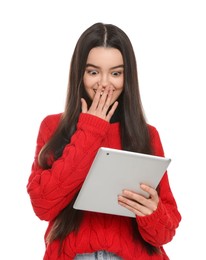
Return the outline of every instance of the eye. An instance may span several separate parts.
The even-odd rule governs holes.
[[[91,75],[97,75],[98,73],[98,71],[94,70],[87,70],[87,73]]]
[[[113,74],[112,75],[116,77],[121,75],[122,73],[122,71],[115,71],[111,73]]]

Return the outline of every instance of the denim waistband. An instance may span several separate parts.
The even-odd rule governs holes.
[[[75,255],[77,256],[73,259],[76,260],[119,260],[123,259],[118,256],[114,254],[107,251],[101,250],[102,251],[98,251],[90,254],[90,253],[81,254]]]

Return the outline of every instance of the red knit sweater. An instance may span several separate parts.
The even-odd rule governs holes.
[[[41,123],[37,139],[36,151],[31,173],[28,182],[27,188],[35,214],[41,219],[49,222],[48,231],[51,227],[52,220],[59,214],[62,209],[66,207],[73,197],[75,193],[79,190],[87,174],[98,148],[102,146],[121,149],[120,134],[119,123],[109,123],[104,120],[88,114],[80,114],[76,132],[72,136],[71,141],[64,149],[62,156],[53,163],[51,169],[43,170],[39,167],[37,159],[40,150],[54,132],[59,122],[61,114],[47,116]],[[147,252],[139,240],[134,240],[132,234],[131,219],[126,217],[90,212],[85,212],[78,234],[70,233],[66,238],[64,242],[62,255],[58,256],[59,241],[55,241],[46,246],[44,260],[67,260],[74,259],[76,254],[87,253],[102,250],[106,250],[114,253],[126,260],[169,259],[164,250],[163,245],[171,241],[179,224],[181,217],[178,211],[177,206],[169,185],[167,172],[161,180],[159,193],[160,199],[157,210],[152,215],[141,217],[136,217],[140,233],[143,239],[151,244],[160,248],[163,254],[149,256]],[[164,156],[164,154],[159,135],[156,129],[149,125],[152,145],[157,156]]]

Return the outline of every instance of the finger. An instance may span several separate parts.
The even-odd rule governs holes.
[[[107,112],[110,105],[110,102],[108,98],[109,96],[109,89],[108,85],[105,89],[101,89],[100,92],[99,103],[97,109],[99,112],[103,112],[106,116],[106,112]]]
[[[81,105],[82,111],[82,113],[86,113],[88,111],[87,104],[84,98],[81,98],[81,102],[82,106]]]
[[[142,205],[145,205],[147,201],[147,200],[148,199],[143,196],[135,192],[128,190],[123,190],[122,195],[124,197],[127,199],[128,199]]]
[[[126,204],[121,202],[122,201],[118,201],[118,204],[124,207],[125,208],[126,208],[135,214],[135,215],[140,216],[146,216],[140,211],[136,210],[130,206]]]
[[[106,94],[105,97],[105,103],[103,109],[105,113],[107,113],[109,108],[110,107],[112,103],[111,104],[113,93],[113,89],[111,87],[107,87],[109,88],[106,88],[105,93]]]
[[[93,99],[90,109],[94,111],[95,110],[96,110],[99,104],[102,94],[102,92],[103,90],[101,85],[98,85],[98,87]]]
[[[106,121],[108,121],[108,123],[111,119],[111,118],[113,115],[118,105],[118,104],[117,100],[112,106],[106,117]]]
[[[143,184],[140,185],[141,189],[150,194],[151,195],[149,196],[154,198],[158,196],[156,189],[153,188],[147,185]]]
[[[128,204],[138,210],[143,212],[145,214],[150,214],[157,209],[158,202],[159,200],[158,195],[156,199],[152,198],[146,198],[143,196],[139,194],[128,190],[124,190],[122,196],[126,199],[128,199]]]
[[[101,113],[105,116],[105,120],[109,121],[112,115],[112,110],[108,117],[107,116],[108,111],[112,103],[111,104],[113,93],[113,87],[109,85],[110,86],[107,86],[104,90],[104,92],[103,92],[98,105],[98,109],[99,113]]]
[[[153,211],[150,209],[144,206],[139,203],[138,203],[135,201],[128,199],[123,196],[119,195],[118,199],[118,203],[122,206],[133,212],[135,214],[139,216],[141,216],[150,215]]]

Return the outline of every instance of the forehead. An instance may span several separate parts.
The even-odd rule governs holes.
[[[91,64],[102,67],[106,66],[108,67],[112,67],[116,66],[123,65],[123,58],[121,53],[118,49],[114,48],[104,47],[96,47],[92,49],[91,49],[88,55],[87,62],[87,64]]]

